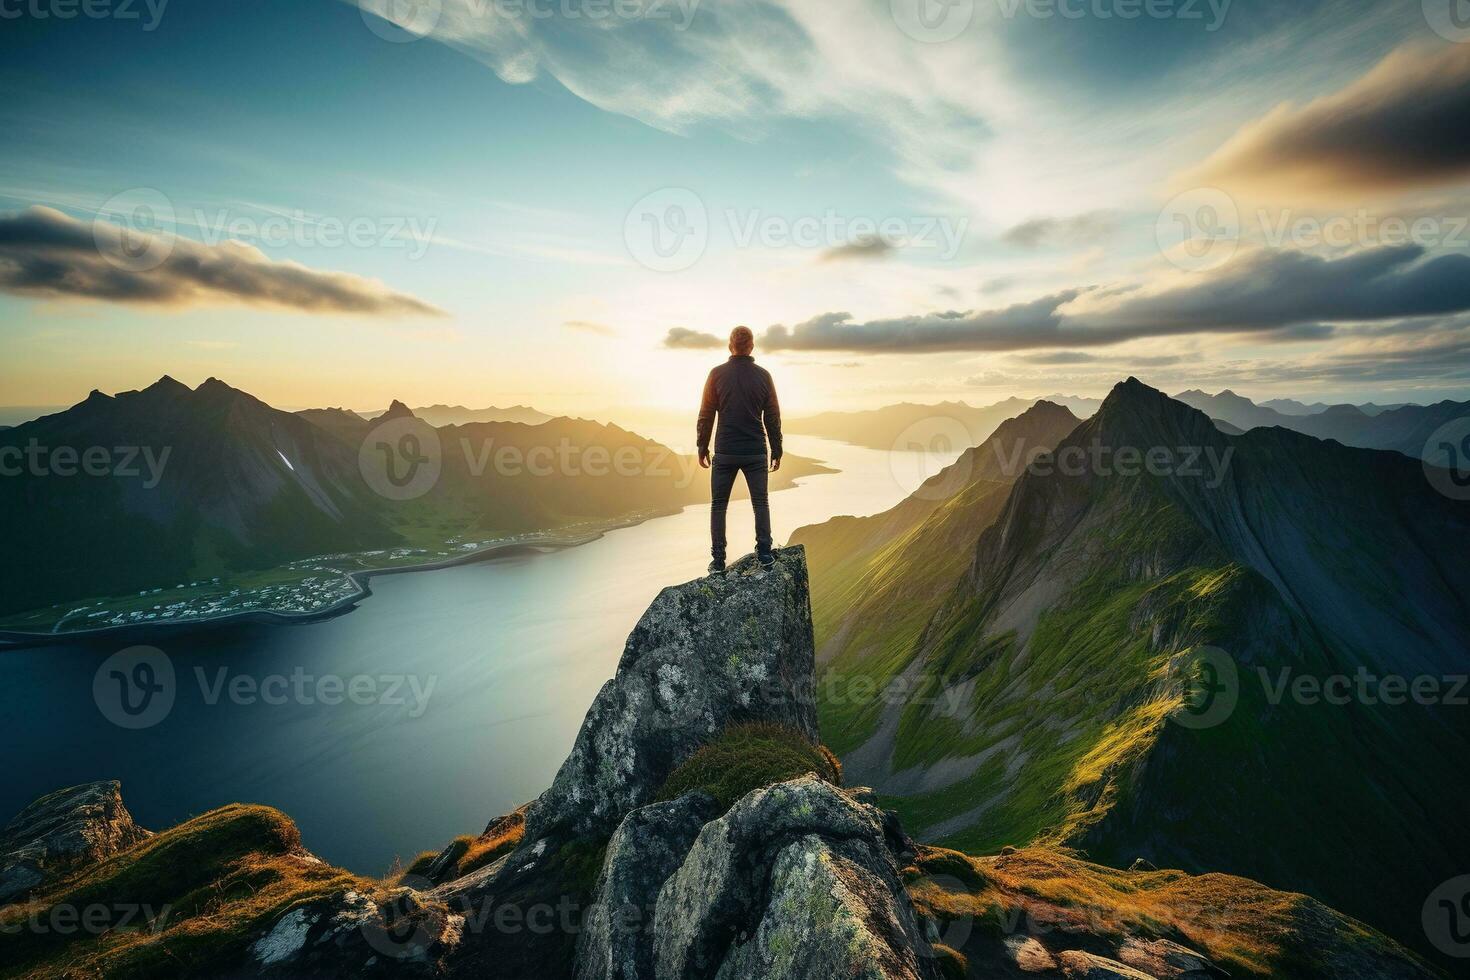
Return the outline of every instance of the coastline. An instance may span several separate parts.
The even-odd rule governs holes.
[[[573,536],[557,536],[556,532],[544,532],[545,539],[506,542],[431,562],[350,571],[342,573],[357,591],[322,608],[305,611],[248,610],[165,622],[132,623],[59,632],[32,632],[0,629],[0,651],[63,645],[74,642],[91,643],[111,641],[145,642],[150,638],[174,635],[194,629],[207,629],[238,625],[297,626],[324,621],[351,612],[358,603],[372,596],[371,580],[375,577],[431,571],[528,554],[552,552],[580,546],[596,541],[612,531],[634,526],[680,511],[661,511],[637,514],[602,524],[595,529]]]

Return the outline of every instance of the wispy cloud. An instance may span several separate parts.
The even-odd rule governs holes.
[[[617,332],[611,327],[602,323],[591,321],[574,319],[565,321],[561,325],[565,329],[607,337],[616,336]]]
[[[82,299],[174,307],[231,304],[272,307],[313,313],[345,313],[385,316],[445,316],[444,311],[416,297],[389,289],[381,282],[347,273],[318,271],[296,263],[271,260],[256,248],[231,241],[211,247],[188,239],[129,232],[104,220],[88,224],[50,208],[38,206],[0,217],[0,290],[28,296]]]
[[[1026,248],[1049,247],[1072,247],[1094,245],[1112,236],[1118,231],[1119,215],[1115,210],[1096,210],[1067,217],[1037,217],[1016,225],[1006,230],[1001,237],[1004,242]]]
[[[726,346],[727,341],[709,333],[697,331],[681,327],[676,327],[669,330],[664,341],[664,346],[673,349],[716,349]]]
[[[1220,185],[1226,188],[1314,196],[1332,192],[1393,189],[1446,183],[1470,175],[1470,45],[1451,44],[1435,49],[1415,45],[1394,51],[1363,77],[1334,94],[1300,105],[1285,102],[1254,123],[1246,126],[1202,164],[1179,178],[1180,185]]]
[[[882,259],[893,251],[894,245],[885,239],[877,236],[860,238],[849,243],[824,250],[818,260],[825,262],[850,260],[854,259],[863,260]]]

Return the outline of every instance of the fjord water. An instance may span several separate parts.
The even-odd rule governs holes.
[[[10,764],[0,787],[0,824],[44,792],[92,779],[122,779],[125,799],[141,826],[160,829],[228,802],[264,803],[280,808],[298,821],[306,846],[325,859],[365,874],[382,874],[397,855],[407,861],[538,795],[568,751],[588,705],[615,668],[628,632],[661,587],[702,576],[707,559],[707,505],[607,534],[580,547],[439,570],[375,578],[372,595],[348,614],[312,625],[208,627],[156,642],[174,668],[173,706],[162,720],[146,728],[127,730],[104,718],[92,688],[102,662],[127,641],[0,651],[0,700]],[[883,452],[803,437],[798,450],[841,469],[772,496],[775,538],[783,542],[796,527],[842,514],[868,515],[890,507],[957,455]],[[729,533],[732,558],[750,549],[754,531],[747,502],[732,501]],[[339,678],[347,690],[360,677],[355,699],[330,686]]]

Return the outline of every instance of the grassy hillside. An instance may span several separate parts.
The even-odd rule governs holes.
[[[812,573],[812,601],[821,670],[819,711],[825,737],[838,753],[848,753],[870,739],[879,725],[885,698],[881,695],[913,661],[924,628],[955,581],[972,560],[974,544],[982,530],[994,522],[1021,467],[1029,456],[1053,446],[1079,423],[1067,408],[1041,401],[1001,427],[986,442],[965,452],[957,462],[929,479],[908,498],[884,513],[863,518],[840,517],[795,531],[790,542],[805,545]]]

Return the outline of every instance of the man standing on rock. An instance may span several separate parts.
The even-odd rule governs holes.
[[[707,568],[712,574],[725,570],[727,508],[736,473],[743,473],[754,509],[757,555],[761,565],[768,568],[774,563],[768,493],[768,471],[779,470],[783,453],[779,405],[771,374],[753,362],[754,335],[747,326],[737,326],[729,336],[730,359],[712,370],[705,383],[697,425],[697,441],[700,466],[712,469],[711,546],[712,560]],[[711,462],[710,442],[717,415],[718,421],[714,455]]]

